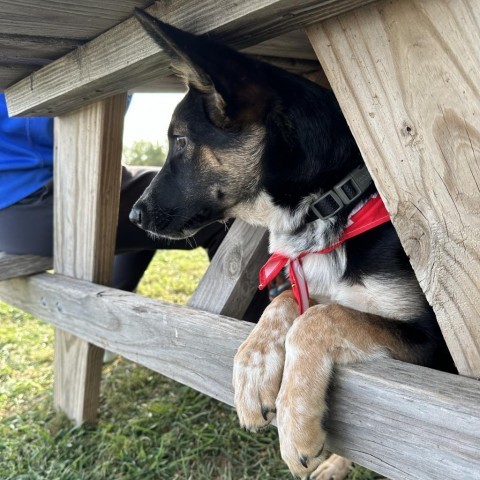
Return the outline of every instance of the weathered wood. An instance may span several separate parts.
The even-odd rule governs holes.
[[[310,78],[313,76],[313,81],[317,81],[315,77],[319,76],[323,77],[323,81],[325,84],[326,78],[317,61],[306,60],[293,58],[288,58],[276,56],[254,55],[257,58],[297,74],[304,75]],[[177,76],[170,75],[168,76],[161,76],[130,90],[129,93],[144,92],[163,92],[161,93],[171,92],[182,93],[186,91],[185,83]],[[1,74],[1,66],[0,68],[0,76]]]
[[[0,57],[3,63],[0,68],[4,68],[9,66],[5,59],[9,59],[19,64],[27,65],[30,64],[34,66],[42,66],[60,57],[84,43],[82,41],[63,38],[43,37],[28,35],[0,33]],[[5,86],[0,82],[0,88]]]
[[[0,90],[2,90],[26,77],[28,75],[32,73],[32,69],[25,65],[21,66],[6,66],[0,67]]]
[[[188,303],[191,307],[236,318],[242,318],[258,288],[258,271],[268,258],[268,232],[264,229],[251,226],[236,219],[215,255],[208,269]]]
[[[124,91],[168,74],[168,60],[160,48],[144,31],[137,21],[133,18],[126,21],[11,87],[6,91],[10,114],[50,115],[63,113],[95,100]],[[216,39],[221,39],[238,48],[245,48],[301,27],[368,3],[374,0],[304,0],[300,1],[286,0],[252,0],[247,2],[204,0],[197,2],[183,0],[172,2],[158,2],[147,10],[168,22],[195,33],[211,33]]]
[[[242,51],[246,53],[267,56],[285,58],[308,60],[315,61],[318,65],[318,61],[314,51],[304,30],[302,28],[277,37],[272,38],[268,40],[246,48]]]
[[[80,0],[73,2],[65,0],[44,0],[40,2],[33,0],[0,0],[0,52],[3,59],[0,65],[0,91],[35,71],[40,67],[64,55],[76,47],[95,37],[129,17],[134,6],[143,6],[149,2],[142,0],[111,0],[99,2],[88,0]],[[12,65],[24,65],[28,67],[21,71],[12,69]]]
[[[141,7],[151,2],[147,0],[104,0],[100,2],[93,0],[51,0],[0,0],[0,32],[7,34],[14,34],[23,33],[34,36],[45,37],[60,37],[78,40],[86,40],[91,38],[119,23],[129,17],[134,6]]]
[[[111,277],[115,244],[120,189],[122,140],[124,115],[126,104],[126,95],[122,94],[102,101],[72,113],[55,119],[55,213],[54,217],[55,245],[55,271],[73,277],[91,280],[97,283],[109,283]]]
[[[393,479],[431,480],[436,479],[477,478],[480,470],[480,383],[468,378],[446,374],[390,360],[384,360],[337,369],[331,395],[329,419],[327,423],[328,447]],[[0,298],[57,326],[100,346],[120,353],[125,357],[192,387],[232,406],[231,372],[235,351],[252,329],[251,324],[182,306],[170,304],[122,291],[56,275],[42,274],[36,276],[0,282]]]
[[[0,33],[0,90],[9,86],[32,72],[64,55],[85,43],[85,41],[65,38]],[[308,72],[318,68],[318,61],[304,30],[298,30],[280,36],[246,49],[246,52],[269,58],[271,62],[289,70],[300,73]],[[167,76],[156,78],[131,90],[139,92],[153,91],[170,92],[182,92],[184,87],[182,83],[177,77]],[[13,65],[21,66],[25,69],[21,71],[12,70]]]
[[[53,264],[52,258],[32,255],[12,255],[4,252],[0,252],[0,281],[21,276],[29,275],[45,271],[51,269]]]
[[[74,277],[105,284],[111,281],[119,203],[123,122],[126,104],[126,95],[122,94],[94,104],[69,115],[55,119],[55,154],[54,263],[56,272]],[[64,411],[76,424],[96,421],[103,353],[101,349],[58,328],[55,335],[55,368],[54,401],[56,407]]]
[[[426,0],[382,1],[308,28],[309,36],[387,207],[421,285],[434,310],[458,369],[464,375],[480,378],[480,115],[478,108],[480,97],[480,2],[476,0],[460,0],[453,2],[433,2]]]

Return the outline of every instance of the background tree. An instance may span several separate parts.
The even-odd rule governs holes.
[[[134,142],[130,147],[124,147],[123,152],[122,162],[128,165],[147,166],[163,166],[165,161],[166,155],[162,146],[144,140],[140,140]]]

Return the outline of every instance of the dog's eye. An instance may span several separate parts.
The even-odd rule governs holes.
[[[183,150],[185,147],[187,142],[187,138],[184,136],[176,136],[175,139],[175,144],[178,150]]]

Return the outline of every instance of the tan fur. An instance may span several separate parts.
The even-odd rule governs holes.
[[[276,403],[281,452],[292,473],[305,477],[310,473],[315,478],[316,473],[322,462],[321,452],[323,448],[326,434],[322,427],[322,420],[326,412],[325,398],[334,364],[345,364],[390,356],[396,358],[412,362],[418,362],[421,356],[403,344],[389,324],[379,317],[349,309],[338,305],[320,305],[309,308],[303,315],[296,319],[286,338],[286,351],[284,371],[281,388]]]
[[[340,456],[332,453],[328,459],[324,461],[311,477],[310,476],[311,480],[342,480],[346,478],[351,470],[352,466],[352,462],[351,461]]]
[[[322,479],[322,452],[326,434],[322,427],[322,421],[326,412],[326,394],[334,364],[345,364],[385,357],[391,357],[415,363],[421,362],[421,352],[414,350],[403,342],[390,322],[376,316],[337,305],[319,305],[311,307],[302,315],[294,320],[298,310],[291,293],[285,292],[266,309],[261,319],[235,357],[234,376],[235,402],[242,425],[255,430],[268,424],[276,412],[280,441],[281,454],[293,474],[305,478],[312,473],[312,479]],[[261,410],[269,409],[265,419]]]
[[[255,431],[269,424],[275,414],[275,403],[280,386],[283,370],[285,354],[285,339],[289,329],[299,314],[298,306],[291,291],[286,291],[272,301],[247,339],[240,347],[234,359],[233,384],[235,392],[235,404],[241,425],[250,430]]]

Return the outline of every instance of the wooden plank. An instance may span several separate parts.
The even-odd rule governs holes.
[[[188,303],[190,307],[236,318],[242,318],[258,288],[258,271],[268,258],[268,232],[264,229],[251,226],[241,220],[236,220],[215,255],[208,269]]]
[[[126,106],[126,94],[122,94],[83,108],[73,113],[55,119],[55,199],[54,234],[55,248],[55,272],[100,283],[110,283],[112,271],[119,203],[121,168],[121,158],[124,114]]]
[[[126,21],[11,87],[6,92],[10,115],[57,115],[98,99],[133,88],[161,76],[169,75],[167,58],[159,47],[144,31],[138,22],[133,18]],[[173,2],[158,2],[147,10],[168,22],[195,33],[210,33],[213,37],[225,41],[238,48],[244,48],[297,29],[301,26],[330,17],[368,3],[374,0],[260,0],[251,0],[247,2],[204,0],[197,2],[190,0],[180,0]]]
[[[41,67],[53,61],[85,43],[85,41],[64,38],[0,33],[0,50],[1,54],[0,71],[0,91]],[[297,30],[285,35],[280,36],[246,49],[245,52],[269,58],[265,60],[294,72],[302,73],[311,71],[318,67],[318,61],[304,30]],[[143,92],[150,91],[175,92],[184,90],[183,83],[176,77],[171,76],[156,78],[146,84],[135,87],[134,91]],[[17,72],[9,71],[6,67],[10,68],[14,65],[29,66],[22,75]]]
[[[12,255],[4,252],[0,252],[0,281],[21,276],[29,275],[45,271],[51,269],[53,264],[52,258],[32,255]]]
[[[61,38],[47,37],[43,37],[28,35],[0,33],[0,50],[2,59],[0,65],[0,91],[46,64],[66,54],[83,43],[82,41]],[[14,65],[23,66],[23,71],[11,70]]]
[[[298,59],[315,61],[317,64],[318,61],[314,51],[304,30],[303,29],[299,29],[254,45],[243,50],[245,53],[274,57]]]
[[[325,76],[319,65],[318,61],[306,60],[274,56],[254,55],[259,59],[270,63],[286,70],[309,77],[311,75],[320,75],[325,80]],[[169,76],[160,76],[144,84],[129,90],[129,93],[142,92],[175,92],[182,93],[186,92],[186,87],[180,78],[176,76],[171,75]]]
[[[371,173],[392,217],[395,226],[427,298],[432,305],[457,367],[462,374],[480,378],[480,115],[478,109],[480,97],[480,28],[480,2],[476,0],[459,0],[455,2],[433,2],[426,0],[397,0],[377,3],[324,22],[308,29],[309,36],[335,92]]]
[[[32,68],[26,65],[18,66],[5,65],[0,67],[0,91],[1,91],[14,83],[19,81],[26,76],[32,73]]]
[[[115,244],[120,188],[123,121],[126,104],[126,95],[122,94],[84,108],[74,113],[55,119],[55,167],[54,171],[55,193],[54,218],[54,263],[56,272],[74,277],[105,284],[111,282]],[[77,424],[96,421],[103,354],[103,350],[58,328],[55,335],[55,369],[54,402],[56,407],[62,410]]]
[[[48,37],[41,37],[29,35],[11,34],[0,33],[0,48],[1,56],[5,57],[25,59],[32,58],[42,65],[49,61],[56,59],[84,43],[83,41],[64,38]]]
[[[330,414],[327,423],[328,447],[393,479],[430,480],[434,479],[477,478],[480,467],[479,447],[480,443],[480,383],[468,378],[447,374],[390,360],[384,360],[337,369],[330,399]],[[36,316],[104,348],[119,352],[124,356],[232,406],[231,372],[234,354],[253,326],[247,323],[182,306],[170,304],[122,291],[56,275],[42,274],[36,276],[0,282],[0,298]]]
[[[129,17],[134,6],[142,7],[152,2],[147,0],[104,0],[100,2],[93,0],[50,0],[0,0],[0,7],[2,14],[0,18],[0,32],[8,34],[16,34],[20,33],[39,36],[60,37],[81,40],[86,40],[94,37]]]

